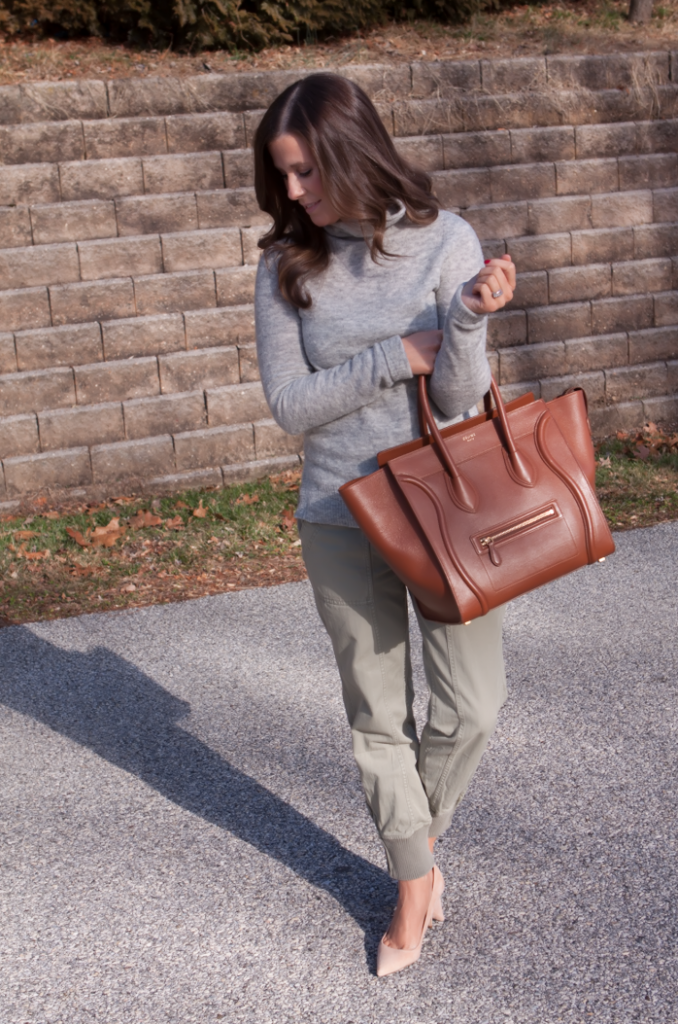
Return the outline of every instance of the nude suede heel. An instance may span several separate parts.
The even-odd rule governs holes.
[[[436,866],[434,870],[439,878],[439,884],[440,886],[437,899],[434,903],[431,916],[433,921],[444,922],[445,918],[444,912],[442,906],[442,895],[445,885],[443,875]]]
[[[438,868],[434,866],[433,870],[433,881],[431,895],[421,935],[418,944],[410,949],[399,949],[388,946],[384,943],[385,935],[380,942],[377,953],[377,977],[383,977],[400,971],[416,962],[420,957],[423,941],[435,913],[441,915],[435,919],[441,921],[442,915],[441,896],[444,888],[444,881]]]

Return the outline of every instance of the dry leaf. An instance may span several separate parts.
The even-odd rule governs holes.
[[[209,510],[203,506],[202,499],[200,499],[199,506],[193,510],[192,516],[200,518],[205,518],[207,515]]]
[[[31,538],[37,536],[37,532],[29,530],[20,530],[16,531],[15,530],[13,535],[15,539],[20,540],[26,540]]]
[[[249,495],[247,494],[243,494],[236,500],[235,505],[250,505],[259,502],[259,495],[257,494]]]
[[[179,501],[175,503],[175,508],[182,509],[188,509],[189,507],[187,504],[182,501]]]
[[[120,506],[125,505],[132,503],[134,500],[133,496],[127,497],[123,496],[119,496],[111,499],[112,503]]]
[[[44,551],[32,552],[27,551],[25,543],[20,546],[20,547],[17,553],[18,557],[26,558],[27,560],[34,561],[42,560],[51,556],[48,548]]]
[[[107,507],[106,502],[98,504],[89,504],[85,506],[85,510],[88,515],[93,515],[97,512],[102,511]]]
[[[163,523],[162,517],[155,515],[147,510],[142,510],[129,519],[129,525],[134,529],[157,526]]]
[[[185,528],[181,516],[177,515],[172,519],[165,520],[164,524],[167,528],[175,530],[180,530]]]
[[[79,545],[83,547],[90,547],[91,545],[89,538],[89,530],[84,537],[77,529],[70,527],[66,527],[67,534]]]
[[[114,518],[105,526],[98,526],[91,532],[91,544],[94,546],[112,547],[116,542],[127,530],[126,526],[120,526],[118,518]]]
[[[71,575],[82,576],[95,575],[96,570],[94,566],[84,566],[74,562],[70,569]]]
[[[121,593],[130,593],[135,592],[137,588],[134,583],[128,583],[121,588]]]
[[[55,510],[43,513],[42,517],[46,519],[52,520],[56,520],[60,518],[60,513]]]
[[[287,508],[282,515],[282,525],[284,530],[293,530],[296,526],[296,520],[294,514],[294,510],[291,508]]]

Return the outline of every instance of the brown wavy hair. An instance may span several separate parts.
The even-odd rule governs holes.
[[[258,243],[265,253],[277,255],[280,294],[295,307],[307,309],[312,304],[304,283],[327,268],[331,254],[325,229],[316,226],[299,203],[289,199],[283,177],[275,167],[268,147],[280,135],[293,134],[306,142],[317,165],[327,197],[342,220],[362,221],[373,261],[390,256],[383,243],[388,208],[398,199],[404,204],[407,217],[415,224],[428,225],[438,217],[439,204],[431,191],[431,177],[407,164],[399,155],[370,99],[356,84],[338,75],[316,72],[290,86],[270,105],[256,132],[254,144],[256,196],[261,209],[272,216],[274,224]]]

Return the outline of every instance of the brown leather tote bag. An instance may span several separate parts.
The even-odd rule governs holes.
[[[583,390],[577,389],[548,403],[527,395],[505,406],[494,379],[490,389],[496,406],[492,410],[486,395],[485,413],[440,431],[432,414],[424,376],[419,378],[419,407],[423,438],[380,453],[378,471],[343,485],[339,492],[367,537],[409,589],[426,619],[454,624],[468,622],[516,596],[614,552],[614,543],[594,491],[595,462]]]

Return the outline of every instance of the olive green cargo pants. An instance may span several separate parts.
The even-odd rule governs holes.
[[[407,590],[359,530],[304,522],[299,523],[303,555],[321,618],[331,638],[341,678],[344,703],[352,733],[354,754],[359,768],[367,803],[384,845],[391,876],[404,881],[424,876],[433,865],[427,837],[440,835],[446,830],[479,762],[506,696],[502,641],[503,606],[465,626],[446,625],[426,620],[417,612],[423,641],[423,659],[430,695],[428,720],[418,739],[413,712],[413,689],[410,659]]]

